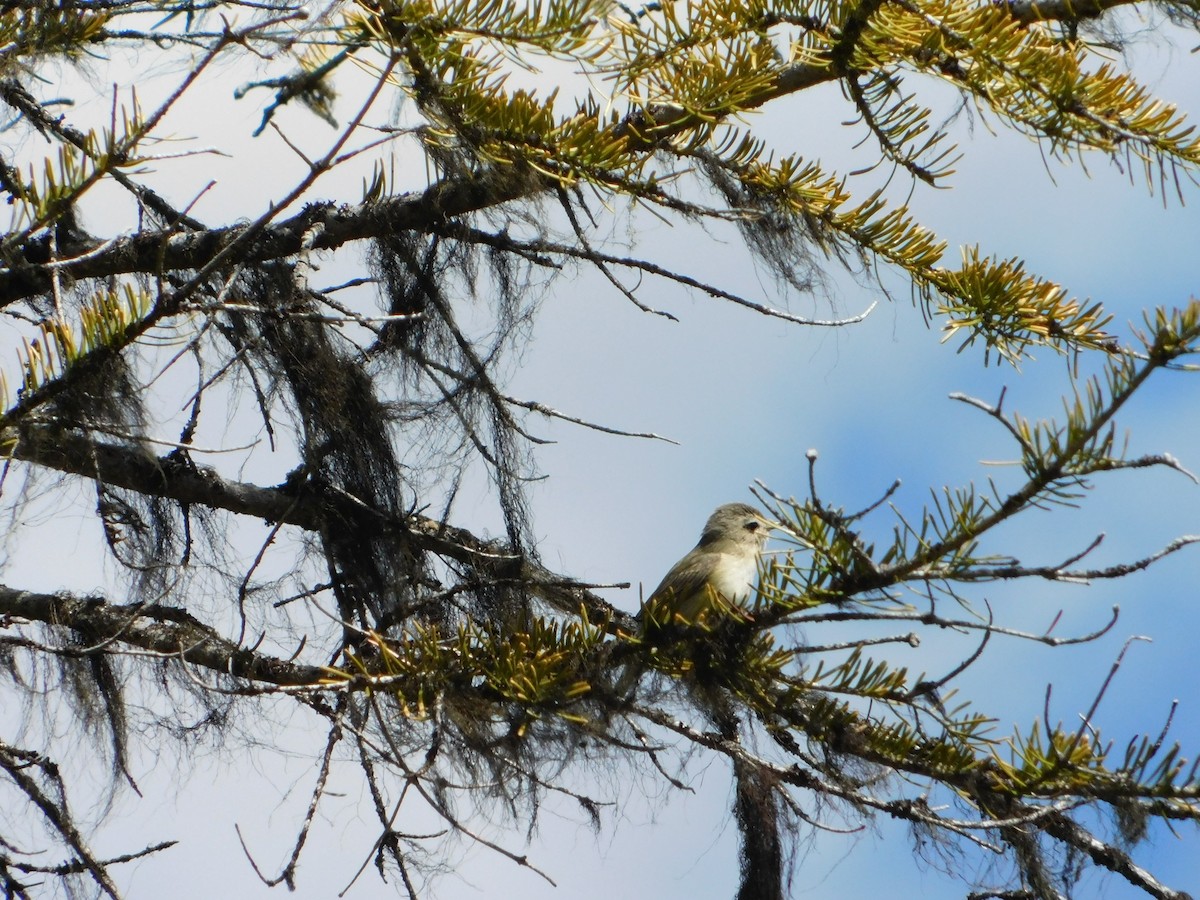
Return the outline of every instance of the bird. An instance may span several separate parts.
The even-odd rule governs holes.
[[[641,613],[644,634],[656,640],[671,634],[700,635],[690,646],[691,666],[685,681],[691,699],[729,744],[740,744],[738,702],[722,688],[724,670],[737,665],[739,641],[735,621],[753,622],[746,607],[757,579],[759,560],[770,532],[776,525],[747,503],[729,503],[718,507],[707,519],[698,544],[670,569],[643,605]],[[741,838],[742,875],[737,900],[777,900],[784,896],[784,855],[781,840],[781,808],[778,788],[770,774],[739,756],[731,754],[735,794],[733,810]],[[643,670],[634,664],[626,670],[622,692],[627,692]]]
[[[642,615],[648,618],[662,618],[693,624],[704,618],[706,613],[720,610],[731,611],[745,606],[752,592],[763,547],[774,524],[747,503],[727,503],[716,508],[706,522],[697,545],[671,568],[643,605]]]

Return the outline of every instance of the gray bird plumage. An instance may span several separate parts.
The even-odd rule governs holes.
[[[707,613],[728,613],[748,603],[757,574],[758,562],[773,523],[747,503],[732,503],[719,506],[707,520],[697,545],[671,568],[643,607],[656,628],[676,624],[692,625],[704,619]],[[777,789],[769,777],[755,766],[733,756],[735,791],[734,815],[741,835],[741,883],[736,900],[783,900],[783,862]],[[725,660],[730,649],[723,643],[731,634],[705,628],[702,638],[693,645],[694,665],[688,692],[726,740],[737,741],[740,729],[735,707],[719,686],[708,681],[715,660]],[[635,665],[626,670],[621,689],[624,694],[642,671]],[[709,621],[715,624],[723,620],[715,616]]]
[[[714,604],[721,601],[735,605],[743,605],[750,596],[757,573],[758,561],[772,525],[759,511],[746,503],[730,503],[718,507],[708,518],[697,545],[673,566],[650,596],[647,605],[665,605],[684,620],[693,621]]]

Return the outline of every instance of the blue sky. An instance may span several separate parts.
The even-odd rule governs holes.
[[[895,502],[911,515],[937,487],[1013,476],[979,461],[1013,459],[1013,449],[999,424],[947,396],[957,390],[993,402],[1005,387],[1009,406],[1029,416],[1057,415],[1070,384],[1066,361],[1045,350],[1021,367],[981,367],[982,351],[941,343],[937,324],[927,328],[901,282],[884,275],[897,300],[882,303],[864,324],[836,330],[803,329],[665,288],[647,295],[683,320],[677,324],[642,316],[593,279],[547,300],[534,348],[513,390],[607,424],[659,432],[680,441],[681,447],[571,435],[562,427],[541,429],[562,441],[539,456],[550,478],[542,490],[537,519],[547,561],[595,582],[632,579],[650,589],[669,565],[691,546],[707,513],[718,503],[747,498],[746,485],[758,477],[780,494],[807,494],[805,450],[817,448],[819,481],[826,501],[856,509],[878,498],[896,477],[904,482]],[[976,126],[948,192],[918,191],[911,204],[921,220],[955,244],[978,243],[992,254],[1023,257],[1030,269],[1066,285],[1073,295],[1101,300],[1114,316],[1113,329],[1126,336],[1150,304],[1184,304],[1197,292],[1198,189],[1185,183],[1187,205],[1151,192],[1099,157],[1065,166],[1046,162],[1031,141]],[[1028,583],[982,589],[1004,623],[1038,631],[1062,611],[1056,634],[1084,633],[1104,623],[1114,603],[1123,610],[1117,627],[1095,646],[1053,649],[1002,640],[962,680],[963,695],[997,716],[1001,733],[1041,716],[1046,684],[1053,684],[1051,718],[1073,724],[1089,706],[1127,637],[1144,634],[1154,642],[1133,644],[1096,717],[1105,735],[1120,746],[1134,733],[1158,733],[1174,697],[1181,700],[1172,734],[1188,748],[1200,742],[1200,709],[1191,668],[1195,616],[1200,558],[1186,551],[1137,577],[1080,588]],[[1004,531],[998,547],[1032,564],[1063,560],[1103,531],[1107,539],[1091,561],[1112,563],[1152,553],[1176,535],[1200,532],[1199,488],[1177,473],[1162,471],[1101,478],[1081,509],[1031,515]],[[723,898],[734,892],[734,837],[723,815],[729,799],[726,772],[709,770],[696,797],[672,797],[649,832],[624,827],[607,849],[603,885],[621,895]],[[798,866],[795,897],[894,896],[961,897],[964,884],[914,864],[904,827],[880,823],[856,836],[820,835]],[[1135,453],[1171,452],[1193,471],[1200,465],[1196,410],[1200,389],[1192,375],[1165,373],[1119,418]],[[669,249],[708,276],[751,295],[770,279],[743,256],[735,240],[697,238],[654,224],[640,248]],[[1158,834],[1144,859],[1169,883],[1184,888],[1200,883],[1194,829],[1184,828],[1182,840]],[[840,276],[827,297],[792,305],[792,311],[824,317],[854,315],[880,297],[878,291]],[[919,649],[891,654],[916,671],[944,672],[965,655],[964,643],[928,634]],[[1179,68],[1156,85],[1163,95],[1200,114],[1194,57],[1174,56]],[[845,135],[812,134],[801,116],[773,112],[778,142],[793,128],[804,154],[810,137],[832,148],[825,162],[838,166]],[[1090,878],[1079,896],[1136,896],[1114,879]],[[599,896],[571,866],[566,896]],[[1163,58],[1143,60],[1155,82]],[[614,602],[636,609],[636,588]],[[880,535],[891,524],[884,513],[874,519]],[[826,126],[845,113],[825,109]],[[836,638],[854,637],[849,625]]]
[[[649,589],[694,542],[706,515],[719,503],[745,499],[755,478],[783,495],[807,493],[806,450],[817,449],[820,487],[829,502],[855,508],[873,501],[898,477],[904,482],[895,503],[911,513],[936,489],[1007,474],[979,463],[1013,456],[1004,432],[979,412],[946,398],[954,390],[993,400],[1007,387],[1011,404],[1028,415],[1054,415],[1069,385],[1067,364],[1046,350],[1020,368],[983,368],[978,348],[959,353],[923,322],[902,281],[883,273],[895,300],[833,271],[827,295],[792,300],[792,311],[823,318],[852,315],[881,300],[864,324],[838,329],[802,328],[671,287],[646,285],[644,299],[679,316],[677,324],[639,312],[592,271],[563,276],[546,293],[531,345],[514,371],[510,392],[601,423],[669,435],[679,446],[604,435],[531,418],[534,432],[557,440],[537,453],[546,481],[533,489],[535,525],[545,563],[585,581],[632,581],[635,589],[610,595],[625,610],[637,609],[637,583]],[[953,191],[917,191],[912,202],[919,218],[955,244],[977,242],[992,253],[1023,257],[1031,269],[1105,303],[1122,331],[1150,304],[1182,304],[1197,292],[1200,189],[1185,184],[1186,206],[1151,194],[1097,156],[1083,168],[1045,163],[1036,144],[1009,134],[991,136],[981,122],[965,140]],[[1173,698],[1181,699],[1173,736],[1200,751],[1200,706],[1193,666],[1199,548],[1124,581],[1078,588],[1026,583],[983,590],[1005,623],[1037,630],[1062,611],[1061,633],[1089,631],[1118,603],[1123,615],[1113,632],[1095,645],[1054,650],[1002,640],[963,679],[964,695],[997,714],[1001,732],[1041,715],[1045,685],[1053,683],[1052,718],[1069,722],[1086,709],[1127,637],[1145,634],[1154,643],[1133,645],[1097,716],[1103,730],[1120,744],[1134,732],[1157,732]],[[723,763],[696,757],[688,770],[695,794],[673,794],[651,770],[614,784],[606,771],[578,775],[613,795],[604,830],[594,837],[568,801],[548,805],[529,857],[560,882],[557,890],[486,850],[463,848],[462,862],[431,891],[440,900],[519,895],[526,899],[606,897],[729,898],[736,880],[735,836],[728,822],[729,781]],[[178,800],[123,801],[97,845],[118,850],[145,834],[185,839],[169,856],[130,867],[130,896],[265,896],[238,855],[235,820],[268,867],[286,852],[313,773],[301,721],[277,725],[298,755],[231,760],[200,754],[182,766],[190,775]],[[1084,547],[1100,530],[1109,535],[1095,559],[1113,562],[1150,554],[1179,533],[1200,533],[1200,488],[1176,473],[1150,471],[1102,478],[1083,509],[1033,515],[1003,534],[1005,549],[1032,563],[1054,562]],[[210,177],[218,183],[195,208],[200,218],[246,216],[298,176],[299,162],[272,136],[243,140],[259,121],[255,106],[229,116],[228,92],[243,74],[228,73],[210,88],[220,118],[167,121],[194,146],[216,146],[232,134],[235,153],[162,164],[160,178],[178,200],[197,194]],[[962,897],[964,884],[913,863],[905,829],[882,821],[855,835],[817,835],[797,865],[794,897],[816,900],[854,896]],[[751,262],[732,229],[672,227],[638,216],[636,251],[755,298],[771,288],[771,277]],[[327,806],[301,870],[298,898],[328,897],[346,885],[374,834],[361,788],[348,778]],[[1152,384],[1121,418],[1138,452],[1168,451],[1200,473],[1197,376],[1168,373]],[[851,137],[838,123],[849,116],[833,91],[785,103],[759,118],[776,141],[846,171]],[[1200,118],[1196,55],[1138,51],[1152,86]],[[1169,883],[1185,889],[1200,883],[1196,830],[1188,827],[1181,841],[1159,833],[1143,858]],[[919,648],[894,655],[914,670],[945,671],[964,655],[966,644],[930,634]],[[460,501],[457,525],[499,527],[485,491],[478,483]],[[159,766],[143,755],[143,789],[149,798],[175,781],[176,763],[166,750]],[[279,121],[319,148],[333,133],[299,111],[286,110]],[[322,286],[360,272],[353,254],[324,262],[313,282]],[[318,192],[357,196],[363,174],[355,171],[322,184]],[[1092,880],[1079,896],[1134,897],[1114,879]],[[350,895],[363,898],[396,896],[369,871]],[[239,472],[248,479],[275,466],[252,455]],[[523,834],[493,831],[489,834],[517,850]],[[845,628],[808,636],[815,641],[854,636]],[[216,855],[231,856],[233,872],[213,871]],[[874,520],[881,536],[891,524],[882,513]],[[251,427],[234,417],[230,433]]]

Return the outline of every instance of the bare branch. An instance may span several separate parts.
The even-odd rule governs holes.
[[[320,531],[330,503],[341,514],[353,517],[369,516],[376,526],[391,527],[403,532],[423,550],[469,564],[498,580],[512,579],[526,585],[559,611],[573,615],[585,606],[593,622],[606,622],[629,631],[634,630],[633,619],[594,593],[528,559],[515,555],[504,545],[479,538],[464,529],[416,515],[394,520],[346,495],[324,492],[312,485],[301,491],[288,486],[269,488],[222,478],[214,469],[185,462],[173,456],[155,457],[138,449],[89,440],[79,435],[37,428],[28,428],[12,452],[14,458],[144,493],[298,527],[313,532]]]
[[[318,685],[330,675],[323,667],[284,661],[239,647],[180,608],[141,604],[119,605],[97,597],[81,598],[65,593],[47,594],[18,590],[0,584],[0,615],[41,622],[54,627],[64,626],[96,635],[102,641],[115,640],[127,646],[162,655],[175,656],[218,673],[248,680],[277,685]]]
[[[41,813],[46,820],[62,837],[65,843],[75,852],[82,870],[88,874],[104,894],[116,900],[120,900],[119,892],[106,870],[106,864],[95,857],[75,824],[72,816],[67,808],[65,794],[58,780],[57,767],[42,758],[29,759],[6,744],[0,743],[0,766],[17,787]],[[57,784],[58,799],[48,796],[27,770],[32,763]]]

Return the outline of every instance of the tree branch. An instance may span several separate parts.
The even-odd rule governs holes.
[[[499,166],[480,173],[443,179],[424,190],[351,206],[330,202],[312,203],[292,217],[265,228],[228,260],[232,264],[253,264],[282,259],[307,250],[333,250],[349,242],[377,237],[400,230],[429,230],[436,223],[541,193],[558,183],[527,169]],[[147,231],[110,241],[86,240],[58,249],[59,255],[73,258],[55,260],[48,235],[25,243],[23,261],[0,271],[0,308],[27,297],[47,292],[51,285],[51,269],[44,264],[54,262],[60,277],[79,279],[202,268],[254,225],[240,225],[186,233],[175,230]],[[683,106],[662,105],[634,111],[614,127],[613,135],[625,138],[628,153],[662,150],[667,140],[695,124]],[[774,82],[745,100],[745,109],[756,109],[784,96],[853,74],[843,67],[797,62],[780,70]],[[1003,5],[1021,22],[1092,19],[1115,7],[1130,4],[1135,0],[1054,0],[1047,3],[1024,0],[1009,0]],[[10,94],[9,103],[20,99]]]
[[[66,806],[66,799],[62,792],[57,767],[39,756],[32,758],[5,744],[0,744],[0,767],[43,815],[77,856],[82,870],[89,874],[102,893],[116,900],[120,900],[120,894],[102,862],[98,861],[80,832]],[[31,764],[35,766],[60,787],[58,800],[48,796],[28,770]]]
[[[1100,17],[1109,10],[1125,5],[1131,5],[1136,0],[1003,0],[1003,4],[1015,19],[1025,24],[1036,22],[1059,21],[1071,23]]]
[[[498,581],[521,581],[531,592],[565,615],[577,615],[583,606],[593,622],[608,622],[610,629],[635,630],[633,618],[579,584],[515,553],[501,542],[484,540],[466,530],[423,516],[390,517],[347,494],[310,483],[269,487],[226,479],[209,467],[197,465],[176,454],[158,458],[139,448],[91,440],[77,433],[36,426],[24,429],[13,450],[13,458],[144,494],[231,512],[319,532],[327,518],[369,518],[375,527],[391,528],[417,548],[468,565],[488,578]]]
[[[488,175],[444,180],[423,191],[352,206],[332,202],[312,203],[295,216],[261,228],[259,235],[232,254],[228,264],[253,264],[286,258],[307,250],[333,250],[347,243],[405,230],[426,231],[435,223],[533,194],[545,185],[514,168]],[[48,236],[26,242],[23,264],[0,270],[0,307],[50,290],[52,271],[72,279],[101,278],[124,274],[201,269],[255,225],[239,225],[183,234],[176,230],[146,231],[109,241],[81,241],[69,247],[59,247],[59,255],[73,258],[53,260]],[[55,270],[45,264],[55,262]]]
[[[184,661],[223,674],[275,685],[317,685],[330,674],[322,667],[290,662],[243,648],[226,639],[182,609],[151,604],[116,605],[101,597],[80,597],[67,593],[43,594],[0,585],[0,616],[37,621],[56,627],[66,627],[85,632],[101,643],[114,642],[153,653],[177,657]]]

